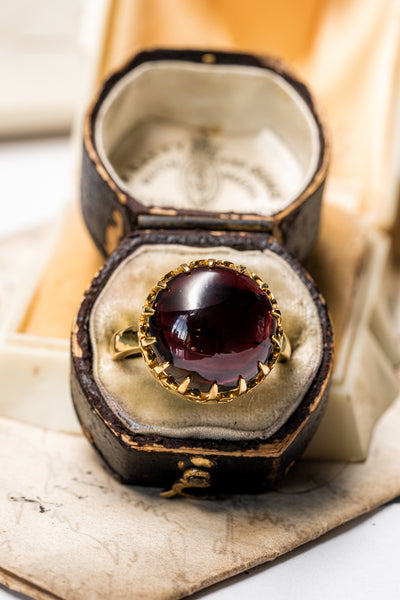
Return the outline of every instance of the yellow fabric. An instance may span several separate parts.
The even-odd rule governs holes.
[[[36,292],[20,327],[21,332],[33,335],[69,339],[72,321],[85,288],[101,265],[103,260],[86,231],[80,214],[76,205],[71,211],[66,220],[65,228],[51,256],[47,267],[40,281]]]

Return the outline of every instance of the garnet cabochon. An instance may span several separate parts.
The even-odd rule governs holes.
[[[167,283],[167,288],[159,292],[153,305],[154,313],[149,319],[149,335],[158,339],[152,347],[159,363],[171,363],[165,373],[181,383],[189,374],[191,378],[190,388],[206,393],[212,383],[217,383],[220,390],[228,390],[236,387],[241,376],[247,383],[258,374],[258,362],[268,363],[274,350],[270,338],[276,333],[277,323],[272,314],[273,308],[270,298],[251,277],[228,267],[220,266],[199,266],[186,273],[179,273]]]

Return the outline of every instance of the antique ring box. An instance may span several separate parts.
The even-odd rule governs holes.
[[[84,432],[114,471],[125,481],[168,488],[167,494],[213,493],[219,491],[261,491],[276,484],[306,447],[323,413],[333,362],[333,332],[325,303],[311,278],[286,249],[303,260],[313,247],[318,231],[321,201],[328,163],[328,145],[319,112],[307,88],[279,61],[240,54],[199,51],[158,50],[141,53],[108,80],[89,111],[85,123],[81,194],[83,217],[96,244],[105,255],[115,250],[86,292],[73,328],[71,385],[74,404]],[[113,361],[109,343],[115,334],[138,321],[146,296],[163,275],[182,264],[211,257],[253,270],[277,293],[284,329],[290,339],[293,352],[290,362],[276,365],[264,382],[228,404],[197,405],[177,396],[157,382],[141,359]]]

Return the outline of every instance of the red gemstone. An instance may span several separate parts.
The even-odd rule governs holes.
[[[217,266],[211,267],[203,266],[195,267],[188,273],[179,274],[168,282],[167,289],[160,291],[153,306],[155,314],[149,318],[149,335],[158,338],[153,348],[159,362],[169,361],[170,365],[166,372],[179,382],[190,374],[191,378],[190,388],[206,392],[214,381],[222,391],[237,386],[238,378],[243,377],[247,382],[258,374],[258,362],[268,362],[273,350],[269,336],[276,334],[276,321],[272,315],[273,307],[268,296],[252,278],[229,267]]]

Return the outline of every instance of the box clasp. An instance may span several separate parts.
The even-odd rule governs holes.
[[[199,499],[214,499],[214,496],[207,495],[207,491],[211,488],[212,482],[210,470],[214,465],[212,460],[202,457],[194,457],[190,459],[191,466],[185,466],[184,461],[179,461],[178,466],[183,472],[181,477],[173,483],[170,489],[160,492],[161,498],[172,498],[178,496]]]

